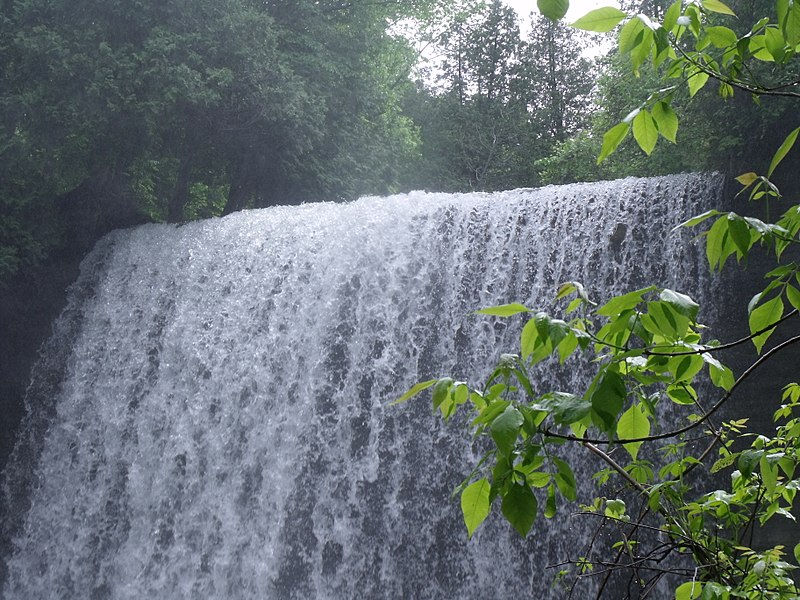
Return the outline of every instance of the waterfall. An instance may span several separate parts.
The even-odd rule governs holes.
[[[494,514],[469,541],[452,490],[468,473],[477,452],[459,422],[443,423],[422,398],[397,407],[387,405],[416,381],[447,374],[477,382],[501,352],[514,351],[522,321],[475,316],[476,308],[515,301],[548,309],[559,282],[579,279],[597,299],[651,282],[711,298],[703,258],[687,231],[670,231],[677,223],[716,204],[723,182],[720,176],[681,175],[484,194],[412,194],[347,203],[276,207],[178,226],[148,225],[107,235],[87,258],[38,365],[27,398],[28,414],[3,485],[3,598],[102,599],[181,598],[278,599],[561,597],[546,566],[575,553],[587,524],[576,518],[541,519],[525,541]],[[561,383],[579,391],[579,372]],[[542,372],[548,387],[557,375]]]

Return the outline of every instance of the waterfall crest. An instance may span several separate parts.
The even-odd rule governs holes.
[[[514,350],[521,322],[474,316],[476,308],[515,301],[547,309],[559,283],[578,279],[598,299],[651,282],[711,298],[703,257],[684,231],[671,232],[677,223],[716,204],[723,184],[721,176],[681,175],[495,193],[454,195],[420,193],[348,203],[276,207],[180,226],[152,225],[111,233],[88,256],[30,386],[27,420],[4,483],[4,598],[332,598],[420,598],[549,597],[554,572],[544,567],[575,553],[583,524],[576,520],[544,521],[526,541],[493,516],[469,542],[451,489],[467,474],[473,450],[458,424],[442,424],[423,399],[399,407],[386,405],[416,381],[446,374],[477,380],[500,352]]]

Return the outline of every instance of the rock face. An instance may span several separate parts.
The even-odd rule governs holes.
[[[51,250],[49,258],[41,265],[23,270],[5,286],[0,286],[0,412],[3,416],[0,426],[0,476],[13,449],[16,432],[24,412],[24,395],[30,381],[31,369],[39,355],[39,349],[52,333],[52,323],[66,305],[66,290],[77,277],[81,260],[94,246],[99,239],[111,231],[149,222],[150,218],[134,209],[135,203],[124,196],[119,187],[105,181],[101,184],[82,185],[55,201],[53,210],[57,213],[60,243]]]
[[[52,322],[65,306],[67,288],[77,276],[80,256],[73,255],[60,257],[17,278],[5,289],[0,289],[0,412],[4,415],[0,431],[0,470],[1,472],[13,447],[16,431],[24,412],[24,393],[30,381],[31,367],[38,356],[39,348],[51,333]]]

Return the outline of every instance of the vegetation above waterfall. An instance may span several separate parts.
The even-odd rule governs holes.
[[[496,319],[527,315],[517,347],[500,357],[487,380],[477,385],[445,377],[418,383],[397,401],[403,402],[430,388],[434,407],[447,420],[462,409],[469,412],[468,428],[485,452],[458,489],[466,528],[470,537],[498,504],[504,518],[524,537],[537,519],[573,510],[579,487],[573,470],[579,454],[593,454],[602,468],[596,475],[602,494],[580,507],[585,519],[598,521],[597,533],[583,553],[566,557],[560,577],[600,579],[598,597],[603,596],[609,579],[622,572],[630,598],[657,595],[664,579],[677,600],[796,598],[800,544],[787,526],[796,522],[795,500],[800,483],[800,386],[796,377],[796,323],[800,308],[800,264],[795,262],[800,233],[800,204],[786,206],[774,180],[794,150],[800,131],[796,118],[775,125],[787,129],[767,165],[742,173],[735,179],[766,220],[713,209],[680,225],[700,229],[711,271],[767,255],[766,285],[743,309],[750,333],[741,339],[711,340],[700,320],[701,308],[688,294],[654,285],[595,302],[581,282],[564,282],[554,296],[566,305],[556,317],[515,302],[478,311]],[[605,7],[589,12],[572,26],[596,32],[617,31],[619,62],[643,77],[650,90],[626,116],[607,129],[597,147],[601,163],[629,137],[649,156],[663,139],[675,143],[684,103],[712,85],[725,100],[743,95],[758,101],[775,95],[798,103],[797,55],[800,50],[800,3],[776,0],[770,12],[747,13],[737,22],[735,10],[721,0],[677,1],[647,14]],[[548,389],[549,382],[537,380],[538,363],[556,361],[566,369],[583,369],[589,376],[585,390]],[[750,384],[749,392],[763,395],[756,404],[771,417],[771,425],[759,431],[747,429],[758,415],[731,405]],[[724,363],[730,350],[751,344],[757,355],[737,373]],[[794,358],[786,381],[771,381],[769,366],[784,355]],[[559,0],[538,0],[543,13],[558,21],[569,3]],[[758,532],[779,521],[781,543],[765,545]],[[770,223],[766,204],[780,207],[778,219]],[[609,531],[613,537],[610,547],[600,541]],[[777,386],[776,397],[765,397]]]
[[[413,2],[252,2],[248,0],[168,2],[144,6],[123,0],[83,2],[79,10],[65,1],[16,0],[0,7],[0,215],[0,284],[55,254],[81,253],[108,229],[151,220],[183,221],[255,206],[341,199],[420,188],[441,191],[484,190],[739,166],[748,152],[776,146],[781,119],[791,111],[790,103],[772,98],[759,108],[737,96],[725,103],[716,103],[712,89],[676,90],[671,103],[682,110],[681,149],[657,146],[649,158],[628,143],[599,165],[595,162],[605,131],[645,99],[658,76],[650,62],[637,62],[638,78],[625,76],[632,54],[613,51],[604,57],[595,37],[536,14],[519,16],[499,0],[417,0]],[[730,25],[734,34],[769,3],[738,0],[731,5],[742,19]],[[667,5],[649,2],[658,17]]]

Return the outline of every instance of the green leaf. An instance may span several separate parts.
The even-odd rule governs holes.
[[[738,40],[736,33],[729,28],[722,26],[714,26],[706,28],[705,32],[711,44],[718,48],[724,48],[735,45]]]
[[[555,481],[560,493],[568,500],[575,501],[577,497],[577,484],[572,470],[568,463],[563,460],[556,457],[552,457],[553,462],[557,468],[557,472],[555,476]]]
[[[615,151],[628,134],[630,128],[630,124],[622,122],[606,131],[603,137],[603,142],[600,154],[597,160],[597,164],[602,163],[609,155]]]
[[[705,358],[709,355],[703,354],[703,357],[709,365],[709,374],[713,384],[718,387],[730,392],[734,385],[736,380],[731,369],[721,364],[717,365],[710,362]]]
[[[550,519],[556,515],[557,509],[555,491],[555,485],[551,483],[548,487],[546,505],[544,514],[546,518]]]
[[[558,346],[559,361],[563,364],[566,360],[575,350],[578,346],[579,342],[577,335],[570,333]]]
[[[771,177],[778,164],[782,161],[794,145],[800,132],[800,127],[795,129],[788,135],[774,155],[767,173],[767,177]]]
[[[750,230],[746,222],[740,217],[731,212],[728,217],[729,221],[729,232],[730,236],[741,255],[746,256],[752,244]]]
[[[632,127],[634,137],[641,149],[649,156],[652,152],[656,145],[658,137],[658,127],[656,121],[650,112],[642,109],[633,120]]]
[[[439,380],[435,379],[434,379],[418,383],[413,386],[404,394],[399,398],[391,402],[390,405],[394,405],[402,403],[408,400],[428,388],[435,384]]]
[[[485,520],[489,513],[490,507],[490,503],[489,499],[491,487],[488,479],[484,478],[470,484],[461,494],[461,507],[465,523],[467,527],[469,537],[471,537],[480,524]]]
[[[527,360],[530,356],[541,343],[539,339],[539,331],[535,319],[530,319],[523,328],[520,338],[520,352],[523,359]]]
[[[605,370],[600,374],[589,399],[595,414],[600,420],[599,427],[608,432],[613,432],[617,417],[623,406],[627,393],[625,385],[620,375],[613,371]]]
[[[800,4],[795,0],[788,5],[784,18],[780,18],[781,28],[788,44],[794,49],[800,42]]]
[[[643,43],[643,33],[646,27],[640,19],[631,19],[622,26],[618,35],[619,52],[623,54],[627,53],[634,49],[637,45]]]
[[[668,289],[664,289],[660,295],[660,299],[668,304],[679,313],[687,317],[693,322],[695,321],[700,307],[694,300],[687,295]]]
[[[749,172],[741,175],[735,178],[736,180],[744,186],[747,187],[753,184],[758,179],[758,175],[754,172]]]
[[[787,298],[792,306],[796,309],[800,310],[800,290],[791,285],[786,285],[786,292]]]
[[[682,385],[667,386],[666,393],[670,399],[677,404],[684,405],[695,405],[695,397],[690,390],[690,386]]]
[[[697,225],[712,217],[722,214],[719,210],[712,209],[694,217],[678,225],[675,229],[682,227],[692,227]]]
[[[670,6],[665,13],[663,22],[663,26],[667,31],[672,32],[676,25],[677,21],[681,14],[682,0],[675,0]]]
[[[710,470],[711,473],[716,473],[732,465],[736,462],[737,454],[729,454],[717,460],[712,466]]]
[[[703,368],[705,362],[700,356],[696,355],[675,356],[668,361],[670,371],[677,383],[690,383],[694,378]]]
[[[776,297],[754,308],[750,314],[749,319],[749,323],[751,335],[778,321],[783,316],[784,306],[783,299],[779,296]],[[769,336],[774,332],[773,328],[752,339],[758,353],[760,353]]]
[[[565,297],[576,291],[578,289],[574,282],[564,282],[558,289],[555,299],[557,300]]]
[[[624,11],[611,7],[603,7],[591,11],[580,18],[570,25],[573,27],[579,29],[601,33],[606,33],[614,29],[627,15]]]
[[[499,305],[478,310],[475,314],[479,314],[503,317],[507,317],[524,312],[530,312],[530,309],[519,303],[509,303],[511,304]]]
[[[566,14],[569,8],[569,0],[537,0],[537,5],[541,13],[546,17],[554,21],[557,21],[563,18]]]
[[[694,600],[700,597],[703,587],[701,583],[694,581],[686,582],[679,586],[675,591],[675,600]]]
[[[695,96],[700,89],[705,86],[705,85],[709,79],[709,75],[702,71],[697,71],[687,79],[687,83],[689,91],[691,97]]]
[[[679,120],[676,114],[668,103],[664,101],[659,101],[653,106],[652,115],[656,122],[658,128],[658,132],[664,137],[673,143],[676,143],[676,137],[679,124]]]
[[[504,412],[492,421],[491,428],[491,434],[501,454],[506,455],[510,455],[515,446],[516,442],[521,427],[524,421],[524,416],[512,405],[508,405]]]
[[[642,302],[644,295],[655,290],[655,286],[648,287],[633,291],[620,296],[614,297],[596,311],[598,315],[605,316],[616,316],[625,311],[634,308]]]
[[[702,5],[705,10],[721,14],[726,14],[732,16],[736,16],[735,14],[729,7],[719,0],[702,0]]]
[[[622,414],[617,424],[617,434],[620,440],[647,437],[650,433],[650,423],[645,410],[641,404],[637,404],[632,406]],[[633,460],[636,460],[639,448],[643,442],[632,442],[630,443],[625,443],[624,447],[628,452]]]
[[[771,463],[766,455],[760,457],[759,465],[762,481],[769,495],[773,493],[777,484],[778,471],[777,466]]]
[[[582,420],[590,411],[592,406],[590,402],[572,394],[563,392],[551,392],[546,394],[536,403],[536,407],[551,413],[556,422],[563,424],[570,424]]]
[[[506,519],[517,531],[522,537],[526,537],[535,521],[538,505],[536,498],[531,489],[526,486],[514,484],[504,496],[502,502],[501,511]]]
[[[432,394],[432,402],[434,410],[438,409],[447,398],[448,398],[450,390],[453,384],[453,379],[447,377],[436,380]]]
[[[717,219],[707,233],[706,248],[706,252],[711,270],[721,269],[728,257],[732,254],[736,252],[736,247],[730,235],[729,230],[730,219],[723,216]]]

